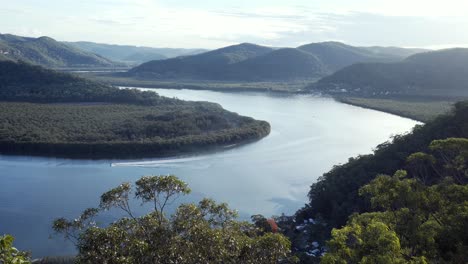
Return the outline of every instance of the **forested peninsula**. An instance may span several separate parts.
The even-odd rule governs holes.
[[[83,79],[73,75],[57,72],[29,64],[5,61],[0,63],[0,154],[11,154],[49,156],[73,158],[127,158],[158,157],[211,149],[223,146],[257,140],[269,134],[271,126],[266,122],[257,120],[224,110],[220,105],[206,102],[189,102],[160,96],[156,93],[139,91],[134,89],[123,89]]]

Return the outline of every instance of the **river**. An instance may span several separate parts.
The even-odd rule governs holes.
[[[370,153],[374,147],[387,140],[393,135],[407,132],[419,122],[384,113],[339,103],[329,98],[306,95],[271,95],[259,93],[226,93],[207,91],[155,89],[162,95],[189,100],[200,100],[220,103],[225,109],[270,122],[272,127],[271,134],[260,141],[214,153],[207,153],[191,156],[164,159],[125,161],[109,160],[103,161],[77,160],[31,157],[0,156],[0,234],[9,233],[16,237],[15,243],[20,249],[32,251],[34,257],[49,255],[67,255],[75,253],[74,247],[59,236],[54,235],[50,227],[52,220],[58,217],[75,217],[85,208],[98,205],[101,193],[125,181],[133,182],[144,175],[174,174],[190,184],[193,192],[181,201],[194,203],[204,197],[210,197],[221,202],[225,202],[239,211],[241,218],[247,219],[250,215],[260,213],[267,216],[293,213],[307,202],[307,193],[309,186],[334,165],[346,162],[349,157]],[[115,219],[118,212],[109,212],[98,219],[104,222]],[[139,213],[145,212],[140,208]]]

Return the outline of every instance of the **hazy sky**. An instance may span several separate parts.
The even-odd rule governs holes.
[[[0,5],[0,33],[9,33],[28,36],[49,36],[59,40],[75,41],[82,40],[107,43],[141,45],[159,47],[214,48],[242,42],[250,42],[273,46],[297,46],[305,43],[334,40],[356,45],[367,46],[374,45],[416,47],[438,47],[468,46],[468,0],[462,0],[323,0],[173,0],[1,0]]]

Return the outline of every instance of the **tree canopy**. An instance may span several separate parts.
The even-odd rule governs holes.
[[[4,236],[0,236],[0,263],[3,264],[29,264],[30,262],[30,258],[28,253],[20,251],[13,246],[14,238],[10,235],[2,235]]]
[[[385,175],[380,175],[369,183],[360,189],[360,194],[370,199],[372,211],[366,213],[352,215],[344,228],[332,229],[332,238],[328,243],[329,251],[322,259],[322,263],[468,263],[468,197],[468,138],[450,138],[442,140],[435,140],[429,145],[430,153],[415,153],[408,158],[408,162],[412,164],[410,171],[399,170],[393,176]]]
[[[154,92],[131,89],[123,89],[88,80],[69,74],[54,71],[25,63],[5,62],[0,61],[0,154],[36,155],[75,158],[129,158],[165,156],[208,149],[216,147],[241,143],[262,138],[270,133],[270,125],[264,121],[259,121],[225,110],[218,104],[206,102],[192,102],[159,96]]]
[[[136,181],[134,189],[130,183],[124,183],[102,195],[99,207],[85,210],[81,216],[74,220],[69,220],[62,218],[56,219],[53,224],[53,229],[76,243],[78,251],[77,262],[82,263],[275,263],[295,260],[290,255],[290,243],[288,239],[279,233],[263,232],[251,223],[236,220],[237,212],[229,208],[227,204],[220,204],[210,199],[203,199],[197,204],[181,204],[173,214],[168,216],[165,209],[167,204],[172,202],[180,196],[190,193],[190,188],[183,181],[172,175],[166,176],[146,176]],[[98,226],[93,219],[100,211],[118,207],[125,212],[127,216],[117,220],[105,227]],[[151,209],[146,215],[138,216],[131,210],[129,201],[133,196],[145,204],[152,204]]]

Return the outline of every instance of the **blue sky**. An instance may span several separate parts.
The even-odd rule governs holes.
[[[468,0],[447,0],[443,1],[421,0],[292,0],[285,1],[269,0],[190,0],[50,0],[15,0],[0,2],[0,32],[29,36],[49,36],[59,40],[75,41],[82,40],[107,43],[162,47],[207,48],[211,49],[243,42],[250,42],[271,46],[292,47],[307,43],[333,40],[361,46],[393,46],[439,48],[459,46],[468,46]]]

